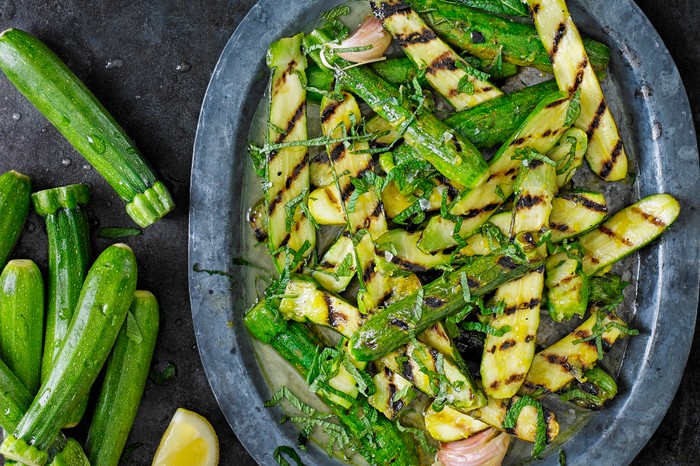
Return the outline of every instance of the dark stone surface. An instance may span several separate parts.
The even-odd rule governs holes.
[[[140,262],[139,287],[153,291],[160,300],[163,318],[154,364],[160,369],[170,360],[177,366],[177,376],[160,386],[149,383],[128,444],[143,444],[130,455],[133,464],[148,464],[175,408],[186,407],[207,416],[217,430],[221,446],[221,465],[254,465],[240,445],[222,415],[209,388],[195,344],[187,291],[187,223],[189,180],[192,146],[199,110],[210,75],[227,40],[253,1],[223,1],[191,2],[183,0],[151,2],[64,0],[1,0],[0,7],[1,27],[20,27],[40,37],[64,59],[125,128],[174,193],[178,210],[137,237],[126,240],[134,249]],[[85,162],[3,77],[0,82],[0,173],[12,168],[30,175],[36,189],[83,181],[92,185],[93,197],[91,208],[95,226],[132,226],[118,198],[94,170],[83,169]],[[700,337],[696,337],[681,386],[663,423],[633,465],[697,465],[700,454],[700,404],[694,383],[700,374]],[[671,0],[667,2],[637,0],[668,46],[682,74],[696,120],[700,117],[700,95],[694,80],[700,65],[699,29],[700,14],[693,0]],[[14,256],[32,258],[45,268],[45,240],[41,220],[33,214]],[[100,252],[110,241],[94,239],[94,252]]]

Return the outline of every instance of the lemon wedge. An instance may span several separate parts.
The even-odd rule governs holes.
[[[219,448],[217,435],[210,423],[204,417],[194,412],[179,407],[175,413],[161,440],[153,460],[152,466],[217,466],[219,459]]]

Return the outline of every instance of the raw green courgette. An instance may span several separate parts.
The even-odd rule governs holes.
[[[15,171],[10,171],[0,175],[0,212],[3,212],[0,216],[0,267],[4,267],[12,252],[24,225],[29,209],[31,188],[31,184],[30,180],[27,176]]]
[[[137,270],[136,261],[132,250],[124,244],[116,244],[107,248],[96,260],[90,269],[84,283],[68,333],[52,369],[20,423],[0,446],[0,453],[11,459],[41,466],[46,463],[46,451],[59,433],[61,428],[81,401],[88,393],[110,352],[126,316],[136,288]],[[31,457],[39,453],[38,461]]]
[[[47,303],[46,327],[41,372],[43,381],[47,377],[68,330],[89,265],[89,228],[87,212],[85,208],[90,199],[89,188],[81,183],[42,191],[32,194],[32,200],[35,211],[45,219],[49,248],[48,298]],[[86,398],[64,428],[73,427],[80,421],[87,405]]]
[[[41,361],[44,331],[44,289],[42,275],[39,269],[33,261],[21,259],[8,262],[0,276],[0,357],[17,376],[32,395],[36,394],[41,382]]]
[[[0,428],[6,432],[11,432],[15,430],[32,402],[33,397],[12,371],[0,359],[0,407]],[[79,444],[73,439],[66,439],[63,435],[59,435],[49,449],[52,455],[56,454],[50,466],[90,466],[90,463]],[[18,464],[14,461],[6,458],[5,465]]]
[[[127,318],[123,325],[105,367],[105,376],[87,437],[85,450],[91,463],[95,465],[115,466],[119,464],[119,460],[135,418],[146,383],[159,327],[159,310],[157,300],[150,292],[139,290],[135,292]]]
[[[94,166],[127,204],[126,211],[136,223],[143,227],[150,225],[175,208],[171,196],[164,184],[157,179],[125,132],[74,73],[42,42],[26,32],[16,29],[9,29],[0,34],[0,67],[12,83],[64,136],[89,163]]]

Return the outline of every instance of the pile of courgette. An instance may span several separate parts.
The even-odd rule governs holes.
[[[90,196],[87,186],[79,184],[39,191],[32,194],[29,177],[11,170],[0,176],[0,207],[2,222],[2,271],[0,278],[0,375],[2,406],[0,424],[6,435],[0,449],[8,464],[12,461],[30,465],[60,464],[117,464],[138,408],[146,381],[158,331],[159,313],[156,298],[147,291],[136,290],[137,272],[136,260],[131,248],[122,243],[109,246],[91,263],[89,253],[89,228],[86,209]],[[45,219],[49,245],[48,276],[46,291],[42,273],[34,262],[28,259],[7,260],[24,225],[30,205]],[[85,450],[74,440],[65,438],[61,430],[76,426],[83,418],[90,390],[102,370],[104,377],[91,423]]]
[[[32,192],[30,178],[12,170],[0,176],[0,352],[0,426],[3,440],[0,450],[6,464],[51,465],[117,465],[135,417],[147,379],[159,325],[158,302],[150,292],[137,290],[137,263],[132,249],[124,244],[113,244],[92,261],[89,253],[90,236],[86,206],[91,198],[87,185],[78,184]],[[40,40],[20,30],[9,29],[0,34],[0,68],[8,78],[106,179],[127,203],[126,211],[141,227],[147,227],[174,208],[170,194],[144,161],[131,140],[79,79]],[[48,279],[30,259],[9,259],[31,206],[45,221],[48,240]],[[90,393],[101,372],[101,381],[84,446],[63,434],[63,430],[76,426],[84,416]]]
[[[613,377],[598,363],[617,340],[636,333],[617,314],[625,285],[610,267],[656,238],[675,221],[681,208],[670,194],[650,195],[610,216],[604,194],[587,189],[591,179],[626,182],[628,158],[598,81],[605,78],[610,50],[604,44],[580,36],[563,0],[528,0],[532,24],[503,16],[523,10],[521,2],[426,0],[369,0],[370,11],[393,38],[399,55],[350,62],[352,53],[371,50],[377,42],[359,44],[339,18],[351,12],[345,5],[324,13],[317,29],[273,42],[266,53],[270,77],[265,145],[250,145],[251,161],[262,181],[264,198],[251,208],[250,222],[256,239],[267,246],[278,275],[243,320],[253,337],[271,346],[298,371],[339,421],[331,428],[285,387],[273,397],[273,404],[285,397],[303,414],[291,417],[302,426],[300,447],[318,425],[331,436],[330,455],[357,451],[371,464],[418,464],[434,453],[431,445],[464,439],[491,427],[535,444],[532,455],[537,457],[560,430],[555,414],[540,403],[553,394],[584,407],[598,409],[618,392]],[[535,67],[555,79],[507,93],[496,86],[522,67]],[[538,333],[541,319],[550,319],[561,339],[543,348]],[[467,341],[475,342],[481,357],[472,361],[458,350]],[[307,124],[307,109],[320,115],[321,128]],[[409,406],[422,410],[422,416],[405,415]],[[328,247],[325,238],[334,231],[337,236]],[[319,327],[335,330],[334,339]]]

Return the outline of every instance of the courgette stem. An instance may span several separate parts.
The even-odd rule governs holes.
[[[391,422],[366,403],[364,399],[360,400],[349,409],[345,409],[321,397],[341,423],[358,441],[359,452],[370,464],[377,465],[395,464],[400,465],[410,465],[419,463],[413,442]],[[306,378],[313,364],[321,344],[306,326],[297,322],[287,322],[277,310],[271,305],[261,302],[249,311],[244,318],[244,324],[254,337],[268,344],[274,349],[298,371],[302,377]]]
[[[3,212],[0,216],[0,268],[4,267],[8,260],[22,231],[29,210],[31,187],[31,180],[25,175],[15,171],[8,171],[0,176],[0,212]]]
[[[61,347],[53,368],[42,385],[37,395],[11,436],[0,445],[0,453],[22,462],[32,462],[22,452],[30,448],[44,453],[56,437],[72,412],[87,394],[109,354],[128,311],[136,287],[137,269],[133,251],[125,244],[116,244],[109,247],[98,257],[89,271],[82,289],[76,311],[68,331],[68,336]]]
[[[48,294],[45,337],[41,371],[43,381],[48,376],[61,346],[66,337],[89,265],[89,227],[86,206],[91,198],[88,186],[77,184],[37,192],[32,195],[32,200],[35,211],[45,219],[49,253]],[[77,425],[84,413],[87,405],[85,398],[64,427],[68,428]]]
[[[173,209],[174,203],[165,185],[157,179],[130,138],[93,94],[53,51],[33,35],[18,29],[8,29],[0,34],[0,67],[10,81],[59,131],[73,146],[107,181],[127,204],[126,211],[136,223],[143,227],[150,225]]]
[[[36,394],[41,381],[41,358],[44,329],[44,286],[41,272],[32,260],[16,259],[7,263],[0,276],[0,357],[17,376],[31,394]]]
[[[105,368],[105,376],[87,437],[85,450],[91,463],[95,465],[114,466],[118,464],[136,415],[146,383],[159,327],[159,310],[157,300],[150,292],[139,290],[135,292],[127,320],[122,326]]]

